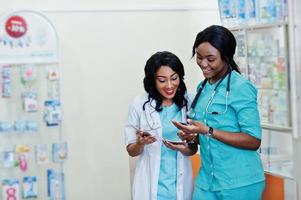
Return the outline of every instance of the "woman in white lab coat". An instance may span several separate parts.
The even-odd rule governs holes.
[[[171,122],[171,120],[179,120],[186,123],[186,111],[188,107],[189,101],[186,95],[186,87],[184,81],[184,68],[181,62],[177,56],[169,52],[163,52],[158,52],[151,56],[147,61],[144,69],[145,73],[144,82],[144,86],[146,94],[136,97],[130,107],[128,117],[124,131],[126,148],[130,156],[139,156],[139,160],[136,167],[133,184],[133,200],[191,200],[193,186],[192,173],[190,161],[188,156],[197,152],[197,144],[177,143],[181,141],[177,135],[178,130]]]

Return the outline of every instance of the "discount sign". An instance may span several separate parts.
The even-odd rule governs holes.
[[[26,22],[23,17],[17,16],[11,16],[7,21],[5,26],[7,34],[12,37],[15,38],[19,38],[23,36],[26,32],[27,30],[27,26]]]

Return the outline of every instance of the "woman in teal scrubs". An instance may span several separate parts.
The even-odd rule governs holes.
[[[206,79],[201,81],[197,88],[197,94],[190,110],[187,114],[189,118],[187,126],[173,120],[174,125],[182,131],[178,132],[182,139],[191,140],[196,133],[200,144],[200,156],[202,161],[202,165],[196,179],[193,200],[260,200],[265,186],[265,179],[262,164],[257,150],[260,146],[262,133],[257,105],[257,91],[253,84],[246,79],[240,74],[239,69],[233,58],[236,47],[236,41],[232,33],[227,29],[221,26],[213,25],[198,33],[193,48],[193,56],[196,56],[196,61]]]

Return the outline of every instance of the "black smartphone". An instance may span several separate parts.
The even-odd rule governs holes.
[[[167,141],[175,145],[181,145],[179,144],[183,145],[186,143],[182,141]]]
[[[183,141],[173,141],[165,139],[162,140],[165,141],[175,145],[184,144],[186,143]]]
[[[152,136],[151,135],[151,134],[147,132],[143,131],[142,133],[142,137]]]

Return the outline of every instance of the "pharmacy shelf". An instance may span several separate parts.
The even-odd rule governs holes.
[[[229,30],[232,31],[239,31],[250,30],[271,28],[276,27],[280,27],[288,25],[288,22],[286,21],[278,21],[280,22],[268,23],[263,24],[249,25],[243,25],[235,27],[230,27]]]
[[[277,126],[273,124],[263,123],[261,123],[262,128],[267,130],[271,130],[280,131],[282,134],[282,132],[284,133],[291,134],[292,131],[292,127],[281,126]]]

